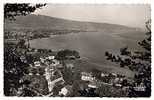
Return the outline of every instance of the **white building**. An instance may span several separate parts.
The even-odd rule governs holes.
[[[102,77],[108,76],[108,74],[102,72],[101,74],[101,78]]]
[[[115,86],[119,87],[123,87],[122,86],[121,84],[115,84]]]
[[[110,73],[115,77],[117,77],[117,74],[113,73]]]
[[[91,81],[91,82],[95,80],[95,76],[94,78],[91,73],[83,72],[81,74],[81,80],[87,81]]]
[[[55,56],[48,56],[49,61],[50,60],[54,60],[55,58]]]
[[[45,68],[45,77],[48,83],[48,88],[50,92],[52,91],[54,87],[57,82],[62,82],[63,84],[64,80],[63,77],[60,77],[56,79],[52,80],[51,79],[52,76],[53,78],[52,73],[53,72],[55,71],[51,71],[50,68],[46,67],[48,68]]]
[[[53,60],[51,61],[53,61],[52,65],[55,66],[56,66],[61,63],[57,60],[55,59]]]
[[[68,85],[64,87],[63,87],[59,93],[59,95],[61,95],[66,96],[70,94],[72,86]]]
[[[20,56],[21,63],[22,62],[27,63],[26,57],[24,56]]]
[[[31,76],[34,74],[32,73],[27,74]]]
[[[92,88],[98,88],[96,84],[95,83],[91,83],[87,85],[89,86],[87,87]]]
[[[44,58],[40,58],[40,61],[43,63],[45,63],[45,59]]]
[[[64,89],[63,87],[59,93],[59,95],[64,95],[65,97],[68,93],[68,90],[65,86]]]
[[[35,61],[34,64],[36,67],[41,66],[39,61]]]
[[[35,74],[39,76],[41,74],[37,73]]]

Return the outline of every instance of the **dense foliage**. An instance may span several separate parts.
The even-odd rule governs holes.
[[[25,44],[25,40],[21,39],[22,40],[19,40],[17,44],[11,43],[7,43],[9,42],[5,41],[4,46],[4,94],[7,96],[17,96],[18,94],[18,93],[23,86],[23,85],[27,85],[30,83],[28,82],[20,82],[20,80],[28,70],[28,67],[26,66],[29,66],[27,61],[24,58],[26,57],[25,53],[27,49],[26,50]],[[38,4],[34,5],[26,4],[5,4],[4,7],[4,17],[5,19],[14,20],[16,16],[24,15],[24,16],[29,14],[33,12],[38,8],[39,8],[46,5],[44,4]],[[25,93],[21,95],[26,96],[29,92],[29,96],[33,96],[34,92],[33,94],[32,91],[26,90],[25,89],[21,91],[24,91]],[[24,56],[21,61],[21,55],[23,55]]]
[[[40,7],[47,5],[45,4],[40,4],[32,5],[28,3],[23,3],[21,4],[17,3],[19,4],[16,3],[14,4],[5,4],[4,7],[4,17],[5,19],[9,19],[14,20],[16,16],[25,16],[33,12],[38,8],[42,8]]]
[[[73,50],[64,49],[66,50],[62,50],[58,52],[56,57],[58,60],[71,59],[80,58],[79,53],[77,51]]]
[[[13,92],[17,91],[18,88],[21,87],[22,84],[19,83],[20,78],[23,76],[27,69],[25,68],[28,66],[27,63],[22,62],[20,59],[19,53],[10,45],[9,44],[5,44],[4,57],[4,91],[5,95],[9,96],[10,95],[17,95]]]
[[[131,71],[135,71],[136,73],[134,77],[134,81],[135,82],[131,83],[128,96],[133,97],[149,97],[151,94],[151,22],[150,20],[146,22],[146,27],[148,31],[146,34],[146,38],[138,43],[143,49],[144,50],[140,50],[132,51],[127,48],[129,47],[125,47],[121,49],[120,50],[120,55],[115,55],[112,53],[106,52],[105,55],[107,58],[107,60],[109,60],[113,62],[119,63],[121,67],[128,67]],[[142,86],[140,85],[145,86],[145,91],[137,91],[133,88],[137,86]]]

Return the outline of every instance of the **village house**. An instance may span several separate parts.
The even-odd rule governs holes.
[[[117,77],[117,74],[113,73],[110,74],[114,77]]]
[[[72,86],[70,85],[68,85],[64,87],[60,90],[62,91],[59,91],[59,95],[66,96],[70,95],[72,91]]]
[[[94,88],[94,89],[98,88],[97,84],[94,82],[90,82],[88,85],[89,88]]]
[[[37,67],[41,66],[40,61],[35,61],[34,64],[35,67]]]
[[[27,74],[31,76],[34,74],[30,72],[30,73]]]
[[[55,66],[61,63],[57,60],[55,59],[53,60],[52,61],[52,65]]]
[[[105,74],[103,71],[101,74],[101,78],[102,77],[108,76],[108,74]]]
[[[76,57],[73,55],[68,55],[67,54],[66,59],[74,60]]]
[[[119,87],[123,86],[120,84],[123,82],[124,78],[125,77],[121,75],[121,76],[118,75],[114,73],[111,73],[107,74],[101,73],[102,80],[106,83]],[[104,79],[103,80],[103,78],[104,78]],[[106,81],[107,80],[109,81]]]
[[[59,85],[60,83],[63,84],[64,82],[64,81],[63,77],[59,77],[61,78],[58,78],[54,80],[47,79],[48,83],[48,88],[50,93],[51,92],[56,84],[56,83],[60,82]]]
[[[115,84],[116,87],[122,87],[122,85],[120,84]]]
[[[40,59],[41,63],[45,63],[45,59],[42,57],[40,57]]]
[[[81,80],[93,82],[95,79],[95,77],[93,77],[92,73],[82,72],[81,75]]]
[[[55,56],[48,56],[49,61],[50,60],[54,60],[55,58]]]
[[[41,74],[37,73],[35,74],[39,76]]]
[[[52,91],[55,85],[55,84],[59,82],[64,83],[64,80],[60,72],[54,68],[48,67],[46,67],[45,70],[45,77],[48,83],[48,88],[50,92]]]
[[[26,57],[23,55],[21,55],[20,58],[21,62],[27,63]]]

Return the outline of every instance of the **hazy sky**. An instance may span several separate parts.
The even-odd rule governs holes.
[[[74,20],[81,21],[99,22],[104,22],[108,23],[119,24],[134,27],[138,27],[142,28],[146,27],[144,25],[145,21],[147,21],[150,17],[150,5],[113,5],[89,5],[79,4],[81,5],[63,4],[47,4],[46,6],[41,9],[36,11],[35,14],[45,15],[55,17],[61,18]]]

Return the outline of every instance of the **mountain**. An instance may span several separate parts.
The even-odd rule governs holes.
[[[9,30],[15,29],[18,30],[24,29],[25,30],[40,30],[38,29],[47,30],[74,30],[91,31],[100,31],[110,33],[134,33],[139,31],[141,30],[137,28],[133,28],[125,26],[113,24],[104,23],[86,22],[76,21],[68,20],[52,17],[41,15],[36,15],[32,14],[30,15],[24,16],[20,16],[16,17],[16,20],[14,21],[5,20],[4,25],[4,29]]]

